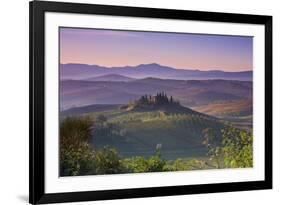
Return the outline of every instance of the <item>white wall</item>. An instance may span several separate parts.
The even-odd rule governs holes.
[[[28,199],[28,71],[28,47],[29,43],[28,34],[28,0],[20,0],[8,1],[1,1],[0,24],[1,22],[0,41],[0,91],[1,95],[0,102],[0,129],[1,133],[0,154],[0,204],[26,204]],[[81,0],[80,2],[103,4],[113,4],[133,6],[154,7],[177,9],[195,10],[260,14],[273,15],[273,26],[274,36],[273,40],[274,54],[274,141],[274,190],[241,192],[197,195],[165,197],[94,202],[80,203],[81,204],[112,204],[116,205],[145,204],[209,204],[226,204],[230,205],[235,204],[276,204],[281,200],[280,187],[281,189],[280,174],[280,137],[281,125],[278,118],[281,114],[281,92],[277,90],[281,85],[279,78],[281,77],[281,64],[279,58],[281,54],[280,41],[281,31],[280,27],[281,23],[281,8],[277,0],[255,1],[247,0],[234,0],[230,1],[222,0],[152,0],[148,1],[140,0]]]

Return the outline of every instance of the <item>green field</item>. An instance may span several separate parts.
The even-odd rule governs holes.
[[[130,106],[124,109],[119,105],[113,106],[94,106],[79,109],[75,108],[75,112],[69,110],[67,115],[62,112],[60,130],[61,138],[61,176],[78,175],[152,172],[165,171],[177,171],[207,169],[214,169],[232,167],[252,167],[252,148],[251,135],[241,130],[233,127],[241,127],[252,120],[248,117],[233,118],[225,120],[220,119],[203,114],[184,107],[179,105],[151,107],[143,106],[132,110]],[[230,126],[230,122],[235,126]]]
[[[154,155],[156,151],[156,145],[161,146],[161,152],[163,157],[168,160],[172,160],[180,158],[206,157],[206,149],[202,143],[203,139],[202,132],[205,128],[211,127],[219,132],[223,127],[223,124],[217,120],[202,116],[195,113],[189,114],[166,113],[165,111],[152,111],[148,112],[132,111],[117,109],[108,110],[88,113],[83,115],[93,116],[91,117],[105,116],[107,120],[105,125],[110,125],[113,129],[111,133],[105,132],[106,133],[93,134],[92,143],[95,147],[100,148],[107,146],[115,147],[119,152],[122,157],[142,156],[147,157]]]

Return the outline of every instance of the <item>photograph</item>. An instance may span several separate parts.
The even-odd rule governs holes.
[[[272,31],[273,17],[259,12],[252,14],[246,10],[236,13],[223,8],[219,13],[211,9],[192,10],[188,7],[163,8],[160,4],[154,7],[144,6],[107,5],[86,3],[37,1],[30,1],[29,6],[29,189],[29,203],[36,204],[106,200],[229,192],[272,189],[273,185],[272,85]]]
[[[220,169],[240,169],[253,167],[253,91],[253,36],[227,35],[149,31],[103,29],[76,27],[59,27],[59,171],[59,177],[94,175],[128,174],[147,173],[155,172],[194,171]]]

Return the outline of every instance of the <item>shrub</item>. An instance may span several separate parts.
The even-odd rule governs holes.
[[[210,129],[204,130],[204,140],[203,144],[207,147],[208,151],[209,160],[214,162],[217,168],[238,168],[253,167],[253,137],[251,133],[229,126],[222,130],[222,139],[220,143],[218,143],[214,140],[215,136],[214,132]]]
[[[72,176],[81,175],[92,174],[94,169],[94,155],[92,147],[87,143],[90,139],[94,123],[92,119],[88,117],[68,117],[61,122],[60,127],[60,176]]]
[[[68,117],[61,122],[60,127],[60,146],[63,147],[78,147],[82,144],[89,141],[91,136],[92,130],[94,127],[94,122],[92,118],[88,117]]]
[[[62,147],[60,150],[60,175],[63,176],[71,176],[86,175],[95,174],[95,164],[94,159],[95,161],[93,150],[87,143],[83,143],[85,144],[81,144],[79,147],[73,148],[75,147]]]
[[[122,160],[123,166],[125,171],[133,173],[155,172],[159,172],[164,171],[164,166],[166,165],[166,161],[165,160],[161,158],[161,156],[157,154],[158,155],[151,156],[150,158],[146,159],[143,157],[139,156],[127,159]]]
[[[165,164],[164,171],[181,171],[188,170],[192,169],[188,166],[187,162],[186,162],[181,159],[177,159],[175,160],[168,164],[167,162],[166,166]]]
[[[125,172],[120,161],[118,153],[116,149],[112,148],[106,147],[100,150],[95,150],[89,143],[92,134],[102,133],[110,134],[108,135],[114,134],[115,127],[111,124],[106,122],[106,118],[100,114],[97,119],[97,123],[95,123],[93,119],[89,117],[69,117],[63,120],[60,125],[60,176],[75,176],[79,175],[100,174],[112,174]]]
[[[113,174],[120,173],[124,172],[124,168],[122,166],[117,150],[114,148],[104,147],[104,148],[95,152],[95,162],[94,160],[96,170],[95,171],[96,174]]]
[[[223,135],[223,146],[222,151],[224,155],[224,163],[226,167],[237,168],[253,167],[253,136],[252,134],[245,131],[229,127],[231,128],[225,129],[222,131]]]

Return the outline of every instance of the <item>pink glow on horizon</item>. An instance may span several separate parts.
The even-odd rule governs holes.
[[[62,64],[71,63],[91,64],[109,67],[128,66],[135,66],[141,64],[157,63],[163,65],[181,69],[215,70],[215,69],[227,71],[244,71],[253,69],[253,51],[252,53],[253,42],[251,37],[215,36],[214,35],[170,34],[164,33],[146,32],[112,31],[89,29],[69,29],[65,28],[60,31],[60,59]]]

